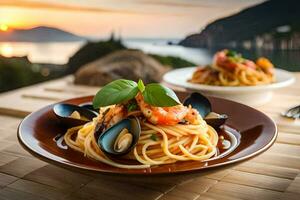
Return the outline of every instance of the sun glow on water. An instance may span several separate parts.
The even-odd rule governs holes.
[[[7,44],[2,44],[4,45],[0,45],[0,54],[3,56],[8,57],[12,57],[13,55],[13,49],[11,45]]]
[[[4,31],[8,31],[8,27],[9,29],[8,25],[4,24],[1,24],[0,26],[0,30],[6,32]]]

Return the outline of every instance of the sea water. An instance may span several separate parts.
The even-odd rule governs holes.
[[[70,57],[86,42],[53,42],[41,43],[19,42],[0,42],[0,54],[7,57],[16,56],[28,56],[29,61],[37,63],[66,64]],[[167,43],[177,44],[179,40],[177,39],[133,39],[124,39],[123,44],[129,48],[139,49],[147,53],[179,57],[190,61],[198,65],[205,65],[210,63],[214,52],[219,49],[208,50],[201,48],[189,48],[176,45],[170,45]],[[236,49],[241,52],[242,52],[244,56],[254,59],[260,56],[265,56],[273,61],[277,67],[293,71],[300,71],[300,50],[274,50],[270,51],[254,50]]]

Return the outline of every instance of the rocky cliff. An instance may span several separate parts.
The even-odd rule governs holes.
[[[190,47],[202,47],[206,48],[221,47],[237,47],[275,49],[300,49],[300,13],[299,9],[300,5],[300,1],[296,0],[272,0],[243,10],[236,14],[215,21],[205,27],[202,32],[191,35],[187,37],[178,44]]]
[[[32,28],[28,29],[13,29],[5,32],[1,31],[0,32],[0,41],[9,42],[9,41],[16,42],[55,42],[76,41],[82,41],[87,40],[86,38],[74,34],[57,28],[42,26]]]

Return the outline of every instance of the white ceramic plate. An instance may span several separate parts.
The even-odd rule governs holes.
[[[163,78],[164,81],[169,84],[185,88],[194,91],[198,91],[206,95],[220,97],[232,100],[246,104],[254,106],[262,105],[272,99],[272,91],[276,89],[285,87],[292,84],[295,80],[294,76],[290,72],[280,69],[275,69],[276,82],[271,84],[266,85],[254,86],[234,86],[236,87],[228,86],[215,86],[199,84],[192,83],[188,82],[196,68],[197,67],[189,67],[173,70],[166,73]]]

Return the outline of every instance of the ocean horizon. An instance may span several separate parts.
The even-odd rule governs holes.
[[[0,42],[0,54],[7,57],[19,56],[27,56],[30,61],[34,63],[42,63],[62,65],[67,63],[70,57],[84,45],[87,41],[81,41],[79,42],[42,42],[38,43],[28,42]],[[146,53],[156,54],[166,56],[173,56],[182,58],[198,65],[206,65],[210,63],[213,55],[216,50],[210,50],[202,48],[193,48],[176,45],[180,40],[176,38],[165,38],[161,39],[153,38],[123,38],[122,40],[125,46],[132,49],[139,49]],[[271,51],[255,49],[256,50],[236,49],[239,51],[246,57],[252,59],[256,59],[257,57],[264,56],[270,59],[277,67],[291,71],[300,71],[300,50],[273,50]],[[102,38],[103,40],[108,38]],[[169,44],[171,41],[172,45]]]
[[[66,64],[71,56],[84,45],[87,41],[79,41],[77,42],[41,42],[37,43],[33,42],[0,42],[0,54],[7,57],[18,56],[27,56],[30,61],[34,63]],[[122,40],[125,46],[129,48],[142,50],[143,52],[148,53],[173,56],[179,57],[190,61],[196,64],[209,64],[209,55],[207,50],[198,48],[189,48],[181,46],[175,44],[179,42],[180,39],[165,39],[143,38],[127,38]],[[171,42],[175,45],[169,45],[168,42]]]

